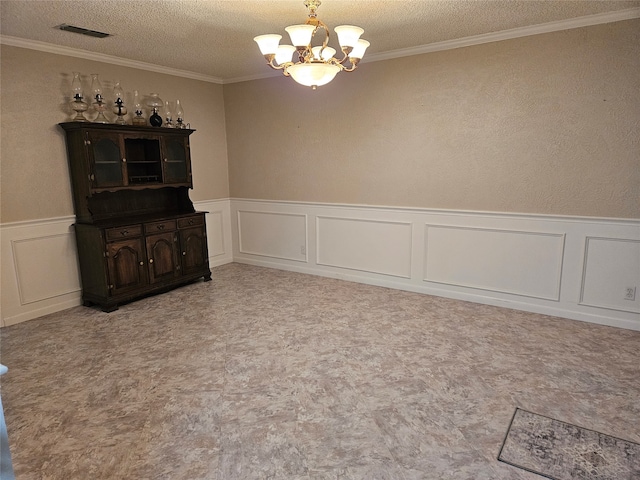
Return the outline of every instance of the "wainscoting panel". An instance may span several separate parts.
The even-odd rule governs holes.
[[[640,236],[640,220],[477,212],[374,206],[330,204],[246,199],[231,199],[233,261],[330,277],[387,287],[631,329],[640,330],[640,281],[637,277]],[[636,300],[621,300],[625,288],[637,287]],[[300,251],[306,251],[308,260],[304,261]],[[609,239],[606,243],[595,239]]]
[[[210,212],[206,214],[207,234],[209,249],[209,254],[210,258],[220,256],[225,254],[224,235],[225,231],[222,212]]]
[[[586,237],[583,283],[580,304],[629,312],[640,313],[640,241],[625,239]],[[628,296],[628,289],[632,289],[632,294]]]
[[[316,225],[317,264],[344,268],[405,278],[411,278],[412,224],[405,222],[395,222],[335,217],[317,216]]]
[[[31,238],[11,241],[16,270],[16,274],[21,304],[24,305],[77,292],[79,288],[79,273],[74,236],[72,232],[68,233],[37,238]],[[48,272],[50,271],[56,272],[55,276],[33,274],[35,272]]]
[[[258,211],[237,211],[239,253],[247,254],[301,262],[307,262],[307,216],[293,213],[274,213]]]
[[[228,199],[222,199],[220,200],[214,200],[193,202],[197,211],[206,211],[207,240],[210,266],[213,267],[232,262],[232,237],[230,215],[230,204]]]
[[[435,210],[425,209],[237,199],[217,199],[197,202],[196,209],[207,212],[207,233],[211,267],[233,261],[342,279],[404,290],[626,328],[640,330],[640,219],[611,219]],[[1,325],[10,325],[80,304],[80,286],[72,225],[75,219],[71,216],[0,225]],[[627,289],[635,289],[635,300],[624,299]]]
[[[7,326],[80,304],[80,281],[73,227],[74,217],[62,217],[38,221],[20,222],[2,225],[0,231],[1,279],[2,283],[1,296],[1,326]]]
[[[425,281],[557,301],[560,297],[560,284],[564,244],[564,235],[517,231],[431,225],[426,225],[425,258]]]

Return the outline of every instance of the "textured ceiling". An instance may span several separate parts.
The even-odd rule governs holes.
[[[265,75],[270,72],[253,40],[254,36],[265,33],[280,33],[289,44],[284,26],[305,22],[307,11],[302,0],[32,0],[0,0],[0,33],[7,38],[14,37],[103,54],[195,73],[223,82]],[[332,29],[340,24],[354,24],[366,29],[363,37],[372,43],[366,56],[374,58],[388,52],[478,35],[632,8],[640,8],[640,1],[547,0],[323,0],[317,16]],[[63,23],[109,33],[112,37],[98,39],[58,30],[53,27]],[[330,44],[337,47],[334,37]]]

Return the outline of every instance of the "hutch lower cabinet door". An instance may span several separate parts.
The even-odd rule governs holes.
[[[156,234],[146,237],[146,247],[148,258],[149,279],[150,283],[156,283],[161,282],[166,279],[171,279],[180,275],[180,267],[178,262],[177,247],[177,235],[174,231],[169,233]]]
[[[208,268],[208,255],[206,229],[204,215],[193,215],[195,216],[186,217],[178,221],[180,240],[180,248],[181,252],[183,273],[186,274],[196,273],[204,268]]]
[[[106,245],[106,256],[109,282],[109,289],[114,296],[136,290],[144,286],[148,283],[145,264],[145,252],[144,245],[141,238],[133,238],[128,240],[109,242]]]

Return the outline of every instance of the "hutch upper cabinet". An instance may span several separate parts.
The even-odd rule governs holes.
[[[82,283],[82,297],[85,305],[99,304],[105,312],[118,309],[118,304],[146,295],[169,289],[201,277],[210,281],[206,232],[205,213],[195,211],[188,194],[192,184],[189,138],[193,130],[99,124],[79,122],[67,122],[59,125],[65,130],[76,216],[75,228]]]

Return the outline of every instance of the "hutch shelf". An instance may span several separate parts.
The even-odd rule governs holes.
[[[168,290],[203,277],[205,281],[211,280],[207,246],[205,212],[196,212],[188,194],[192,182],[189,137],[195,130],[113,125],[78,122],[66,122],[59,125],[65,131],[76,218],[75,229],[82,284],[82,298],[85,306],[99,304],[105,312],[115,311],[119,304],[144,296]]]

